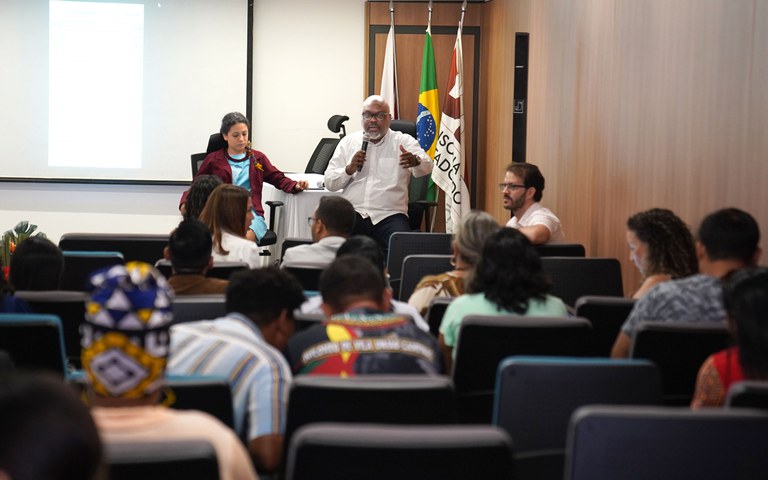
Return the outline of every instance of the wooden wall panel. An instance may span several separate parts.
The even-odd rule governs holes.
[[[484,180],[489,186],[497,182],[511,156],[511,106],[515,31],[530,31],[528,138],[528,160],[539,165],[548,179],[543,201],[561,217],[568,239],[585,244],[589,255],[617,257],[622,259],[626,292],[631,292],[640,281],[628,259],[624,236],[625,219],[634,212],[658,206],[670,208],[695,229],[708,212],[731,205],[752,212],[764,230],[768,227],[768,194],[763,184],[768,177],[768,138],[764,131],[768,118],[768,0],[678,0],[671,2],[664,0],[494,0],[486,4],[483,19],[483,60],[481,145],[487,170]],[[503,222],[509,214],[501,208],[498,192],[488,187],[484,197],[485,208]]]

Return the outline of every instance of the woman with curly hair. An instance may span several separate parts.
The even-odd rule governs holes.
[[[245,189],[234,185],[225,183],[215,188],[208,199],[200,215],[200,221],[208,226],[212,233],[213,239],[213,249],[212,254],[214,261],[247,262],[250,268],[257,268],[262,266],[262,259],[259,255],[259,248],[256,243],[246,238],[246,233],[253,218],[251,197]]]
[[[487,239],[480,258],[468,288],[469,293],[457,297],[447,309],[440,327],[439,342],[446,360],[446,366],[450,367],[457,343],[458,333],[462,318],[467,315],[512,315],[537,317],[567,316],[567,309],[562,300],[547,293],[550,289],[551,285],[543,269],[540,257],[526,236],[513,228],[502,228]]]
[[[198,219],[210,195],[215,188],[223,183],[221,179],[214,175],[199,175],[193,182],[189,190],[184,203],[183,214],[185,220],[192,219]]]
[[[632,215],[627,221],[627,242],[630,252],[630,259],[637,267],[643,278],[643,282],[632,298],[638,299],[644,295],[656,284],[673,279],[683,278],[698,272],[698,262],[695,250],[693,237],[687,225],[671,211],[666,209],[655,208]]]

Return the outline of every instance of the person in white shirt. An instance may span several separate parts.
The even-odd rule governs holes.
[[[354,205],[357,214],[354,233],[373,237],[386,251],[391,233],[411,230],[407,216],[408,188],[411,174],[418,177],[430,174],[434,163],[415,139],[409,135],[389,129],[391,118],[389,105],[383,97],[375,95],[364,100],[362,115],[362,130],[346,136],[340,141],[330,161],[324,177],[325,187],[331,191],[343,190],[342,195]],[[367,135],[367,149],[363,148],[365,135]]]
[[[321,268],[325,268],[335,259],[337,250],[351,234],[355,221],[355,209],[349,201],[339,196],[328,196],[321,199],[313,215],[309,219],[313,244],[299,245],[286,249],[282,262],[282,267]]]
[[[507,165],[504,182],[498,185],[501,191],[504,208],[511,211],[514,216],[507,222],[506,227],[518,229],[522,233],[534,244],[557,243],[562,243],[565,238],[559,219],[548,209],[540,205],[545,184],[545,180],[538,167],[528,163],[514,163]]]

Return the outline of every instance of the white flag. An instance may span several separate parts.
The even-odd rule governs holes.
[[[399,95],[398,91],[397,78],[396,53],[395,48],[395,33],[394,18],[393,16],[387,39],[382,76],[380,95],[386,100],[390,107],[390,111],[393,119],[399,118],[398,103],[398,99]]]
[[[463,59],[461,35],[461,27],[459,27],[443,106],[432,175],[433,182],[445,192],[445,216],[447,233],[453,233],[459,225],[461,218],[470,211],[469,194],[464,177],[465,140],[464,135],[463,90]]]

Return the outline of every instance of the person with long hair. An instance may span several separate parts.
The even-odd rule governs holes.
[[[543,270],[541,259],[528,238],[517,229],[503,228],[489,236],[483,248],[481,256],[469,285],[469,293],[459,296],[448,306],[441,324],[439,340],[447,365],[451,364],[458,338],[458,333],[462,318],[467,315],[512,315],[536,317],[567,316],[567,308],[561,299],[548,294],[551,286],[548,278]]]
[[[669,209],[655,208],[632,215],[627,221],[627,242],[630,252],[630,259],[637,267],[643,278],[641,286],[632,296],[636,299],[642,297],[654,286],[665,281],[682,278],[698,273],[698,265],[693,236],[687,225]]]
[[[225,183],[240,186],[250,193],[253,213],[253,217],[246,233],[247,239],[259,241],[267,231],[267,225],[264,219],[264,210],[262,204],[262,195],[263,183],[266,182],[287,193],[298,193],[308,188],[308,182],[291,180],[272,164],[264,153],[250,148],[250,122],[241,112],[231,112],[224,116],[221,123],[220,133],[227,146],[206,156],[195,177],[208,174],[217,176]],[[180,201],[180,209],[184,210],[184,205],[189,194],[185,192]]]
[[[723,406],[730,386],[741,380],[768,380],[768,267],[750,267],[734,272],[723,284],[723,299],[730,331],[735,342],[735,346],[713,354],[705,360],[698,374],[692,408]]]
[[[222,184],[214,189],[200,215],[200,221],[208,226],[212,233],[213,241],[213,250],[212,255],[215,261],[246,262],[250,268],[256,268],[262,266],[262,262],[257,244],[246,238],[246,233],[253,218],[251,197],[245,189],[231,184]]]
[[[425,276],[417,285],[407,302],[425,315],[432,300],[437,297],[444,297],[453,298],[465,293],[465,284],[471,275],[480,257],[483,246],[488,236],[501,228],[493,217],[487,213],[479,210],[473,210],[463,218],[454,234],[453,243],[453,256],[451,262],[454,267],[453,270],[436,275]]]
[[[198,175],[194,180],[188,192],[184,205],[184,211],[183,215],[185,220],[192,219],[198,219],[210,195],[215,188],[223,183],[221,179],[214,175],[203,174],[205,175]]]

